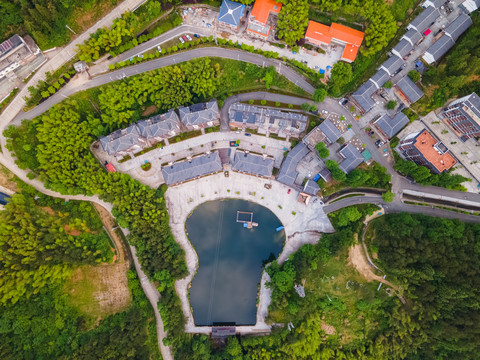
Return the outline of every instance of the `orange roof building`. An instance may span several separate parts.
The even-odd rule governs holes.
[[[328,45],[332,42],[344,45],[345,47],[341,60],[348,62],[353,62],[355,59],[364,37],[364,33],[341,24],[333,23],[329,26],[314,21],[310,21],[305,36],[306,40],[315,45]]]
[[[414,161],[416,164],[424,166],[436,173],[441,173],[450,169],[456,164],[455,158],[450,154],[448,149],[444,144],[433,137],[428,131],[424,129],[418,133],[410,134],[401,141],[398,147],[404,157],[408,160]]]
[[[273,0],[256,0],[249,17],[249,22],[247,30],[259,35],[266,37],[268,37],[271,27],[271,25],[267,25],[268,19],[271,13],[277,14],[281,11],[282,4],[277,2]]]

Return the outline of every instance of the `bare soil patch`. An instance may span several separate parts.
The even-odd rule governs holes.
[[[398,287],[394,285],[380,276],[376,275],[368,263],[366,258],[363,252],[362,245],[358,244],[350,247],[349,251],[348,264],[352,266],[369,282],[374,281],[378,281],[383,283],[389,286],[398,291],[399,291]]]
[[[142,114],[142,116],[148,116],[153,113],[157,111],[159,109],[154,105],[150,105],[152,106],[147,107]]]
[[[115,231],[112,230],[115,225],[115,221],[108,211],[101,206],[95,203],[93,203],[100,216],[100,218],[106,229],[110,237],[113,241],[115,246],[116,254],[113,261],[118,260],[119,263],[128,262],[125,248],[122,241]]]
[[[328,335],[334,335],[336,332],[336,330],[334,326],[327,324],[323,322],[321,324],[321,329]]]
[[[94,318],[98,321],[107,316],[122,311],[130,305],[131,301],[131,295],[128,286],[128,282],[126,274],[128,267],[127,263],[109,264],[94,266],[82,266],[75,270],[71,278],[65,283],[65,291],[69,296],[70,303],[84,313]]]
[[[47,213],[52,216],[55,216],[56,214],[56,212],[52,209],[49,207],[42,207],[41,209]]]
[[[67,235],[77,236],[81,235],[82,232],[80,230],[71,228],[69,225],[65,225],[64,228],[64,229]]]
[[[14,179],[14,174],[12,173],[6,168],[1,165],[0,166],[0,186],[12,191],[15,192],[17,191],[17,185],[13,179]]]

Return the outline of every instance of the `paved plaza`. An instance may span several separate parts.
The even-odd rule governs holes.
[[[274,158],[274,166],[279,168],[283,159],[283,155],[285,151],[290,150],[291,145],[289,141],[283,140],[279,140],[264,136],[252,134],[251,136],[247,136],[242,132],[232,132],[219,132],[207,133],[203,135],[177,142],[172,143],[161,148],[157,148],[137,157],[131,155],[131,159],[125,162],[121,163],[113,156],[109,156],[100,146],[92,146],[92,151],[103,165],[105,162],[112,163],[117,171],[126,173],[148,186],[156,188],[165,182],[161,170],[162,165],[185,159],[214,150],[225,148],[229,148],[232,150],[231,157],[233,158],[233,153],[236,149],[247,150],[258,153],[268,155]],[[151,169],[147,171],[142,170],[140,166],[147,161],[152,164]],[[239,146],[235,148],[230,146],[230,141],[235,141],[240,140]],[[175,138],[170,138],[171,142],[175,141]]]
[[[170,218],[170,224],[173,234],[186,253],[186,258],[189,275],[185,278],[177,281],[175,285],[182,302],[182,309],[187,319],[186,332],[195,333],[210,333],[211,327],[195,327],[188,298],[188,287],[194,276],[198,265],[198,258],[194,249],[188,240],[185,230],[185,222],[190,213],[202,203],[209,201],[228,198],[241,199],[254,202],[268,208],[277,216],[284,226],[286,236],[286,240],[283,250],[277,260],[282,263],[303,245],[309,243],[316,243],[322,233],[334,232],[334,230],[327,216],[323,210],[323,203],[315,198],[307,205],[297,201],[298,192],[294,188],[288,193],[289,187],[275,181],[237,173],[231,171],[228,178],[222,173],[209,176],[175,186],[169,188],[165,194],[166,203]],[[253,333],[271,328],[265,322],[270,301],[270,291],[265,286],[265,282],[269,280],[265,273],[262,277],[256,326],[243,326],[237,327],[237,331],[243,334]],[[272,185],[270,189],[265,188],[265,184]]]

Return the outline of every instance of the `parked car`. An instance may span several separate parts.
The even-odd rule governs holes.
[[[251,136],[251,133],[249,133],[245,132],[245,136]]]
[[[326,110],[322,110],[323,115],[324,114],[328,114],[328,111]]]
[[[380,140],[377,140],[375,143],[375,144],[379,149],[383,144],[384,146],[384,142]]]
[[[160,52],[161,54],[162,50],[160,45],[159,44],[157,47],[158,52]]]
[[[192,35],[196,38],[200,38],[201,37],[197,34]]]
[[[193,41],[192,40],[191,36],[187,34],[186,36],[189,41]]]
[[[287,194],[290,194],[291,193],[291,189],[288,189]]]
[[[186,42],[185,41],[182,37],[179,37],[179,40],[182,44]]]
[[[188,38],[184,35],[183,34],[182,38],[184,41],[188,41]]]

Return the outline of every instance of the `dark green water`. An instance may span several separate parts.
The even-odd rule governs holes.
[[[199,267],[190,287],[190,303],[193,309],[193,316],[196,325],[211,325],[215,322],[234,322],[238,325],[253,325],[256,321],[256,302],[262,270],[262,261],[268,259],[272,252],[276,258],[282,249],[284,238],[284,231],[276,232],[276,228],[282,225],[278,218],[267,208],[247,201],[230,199],[230,200],[207,202],[199,206],[186,221],[186,226],[188,237],[199,257]],[[253,212],[253,221],[259,223],[258,227],[251,229],[243,228],[243,224],[236,222],[237,210]]]

